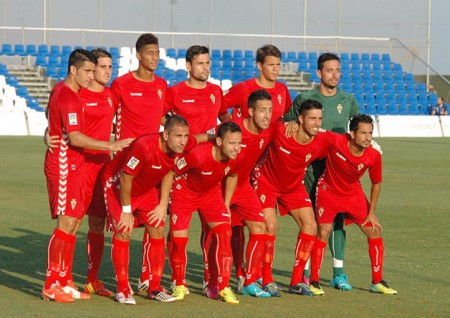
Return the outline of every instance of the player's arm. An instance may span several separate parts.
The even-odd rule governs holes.
[[[166,218],[169,199],[170,190],[172,186],[173,180],[176,174],[172,169],[164,177],[161,182],[160,191],[160,197],[159,204],[151,211],[149,211],[148,216],[149,222],[150,224],[156,221],[155,227],[158,227]]]
[[[380,223],[376,214],[376,208],[378,201],[381,189],[381,183],[372,183],[371,187],[370,196],[370,203],[369,212],[367,217],[363,224],[362,223],[363,226],[369,222],[371,223],[372,227],[372,234],[374,231],[377,226],[382,230],[382,227]]]
[[[225,184],[224,203],[228,210],[230,211],[231,200],[232,198],[237,185],[238,179],[238,174],[231,174],[226,177]]]
[[[94,139],[84,134],[79,131],[73,131],[68,133],[69,143],[73,146],[87,149],[96,150],[121,151],[124,148],[128,147],[133,140],[133,138],[129,138],[113,142],[102,141]]]
[[[117,226],[119,230],[122,229],[124,233],[129,232],[131,233],[133,228],[134,222],[134,218],[132,213],[131,202],[132,180],[135,177],[123,171],[120,177],[120,201],[122,208],[122,212],[120,216],[120,220]]]
[[[214,134],[210,134],[205,133],[201,134],[194,134],[193,136],[196,140],[198,144],[201,143],[211,141],[215,141],[216,137],[216,135]]]
[[[60,136],[56,135],[50,136],[49,132],[49,128],[47,127],[45,130],[43,140],[44,144],[47,146],[49,151],[52,152],[53,152],[52,148],[56,148],[60,142]]]
[[[232,115],[229,113],[227,112],[223,114],[219,114],[219,116],[218,117],[221,122],[231,121],[230,120],[232,119]]]

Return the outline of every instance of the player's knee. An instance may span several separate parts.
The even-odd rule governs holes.
[[[275,235],[277,231],[277,225],[276,221],[275,221],[269,220],[271,221],[266,221],[266,230],[267,234],[271,235]]]

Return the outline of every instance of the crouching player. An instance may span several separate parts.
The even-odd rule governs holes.
[[[373,119],[368,115],[355,115],[350,122],[350,134],[336,135],[328,150],[326,159],[327,165],[325,170],[318,183],[315,214],[318,224],[318,240],[314,246],[311,258],[312,271],[310,288],[313,293],[319,295],[324,293],[319,283],[319,274],[325,250],[326,243],[332,230],[332,223],[338,213],[345,213],[346,218],[356,223],[367,237],[372,271],[372,280],[371,291],[384,294],[396,294],[397,291],[389,287],[382,277],[382,273],[384,254],[383,240],[381,234],[382,228],[376,214],[376,207],[380,192],[382,177],[382,165],[381,154],[371,146],[373,127]],[[360,180],[367,169],[372,183],[370,193],[370,202],[366,199]]]
[[[172,174],[165,177],[172,168],[178,157],[185,149],[189,149],[196,145],[196,140],[189,136],[189,128],[185,119],[179,116],[174,116],[167,120],[163,132],[145,135],[138,138],[126,150],[120,153],[107,165],[102,179],[104,185],[105,199],[110,225],[113,231],[111,257],[116,276],[117,284],[116,301],[125,304],[136,304],[128,279],[130,253],[129,248],[131,233],[135,222],[144,225],[150,234],[150,253],[148,253],[148,265],[151,273],[147,298],[163,302],[172,302],[176,299],[166,293],[160,284],[164,268],[165,255],[164,225],[172,180]],[[157,188],[161,181],[160,189]]]

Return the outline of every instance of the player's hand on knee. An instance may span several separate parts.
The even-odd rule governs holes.
[[[124,232],[128,232],[131,234],[134,224],[134,216],[130,213],[123,213],[122,211],[120,218],[120,220],[117,226],[119,230],[121,230]]]

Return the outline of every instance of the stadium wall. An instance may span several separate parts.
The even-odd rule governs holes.
[[[374,137],[450,137],[450,117],[428,116],[381,116],[375,116],[375,122]],[[4,112],[0,112],[0,135],[5,136],[43,136],[47,123],[44,113],[31,110],[26,111]]]

